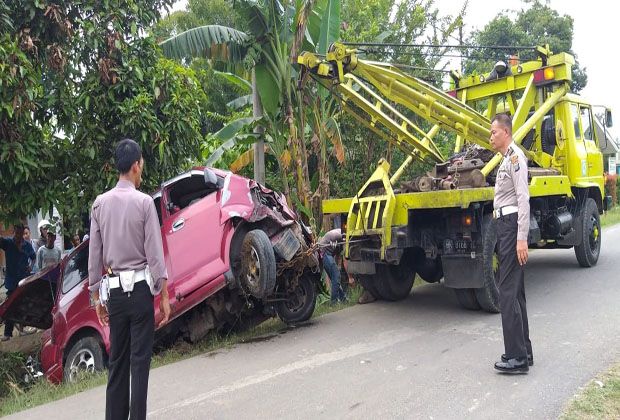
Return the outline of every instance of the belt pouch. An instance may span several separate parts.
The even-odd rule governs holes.
[[[129,271],[124,271],[119,273],[120,275],[120,280],[121,286],[124,292],[128,293],[133,291],[134,283],[134,278],[135,270],[127,270]]]

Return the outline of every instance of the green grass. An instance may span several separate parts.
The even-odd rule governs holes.
[[[9,396],[0,401],[0,416],[4,416],[67,397],[106,383],[107,379],[107,374],[99,373],[98,374],[90,375],[84,377],[78,382],[74,384],[69,384],[55,385],[43,379],[37,382],[29,389],[25,391],[15,387]]]
[[[610,210],[606,212],[605,213],[605,214],[601,216],[601,225],[602,227],[614,225],[615,224],[620,223],[620,206],[615,206]]]
[[[562,420],[602,419],[620,419],[620,364],[618,364],[586,385],[582,392],[571,400],[561,417]]]
[[[152,369],[202,354],[217,354],[218,351],[229,348],[241,343],[269,339],[283,333],[292,328],[276,318],[272,318],[244,332],[225,335],[211,334],[203,340],[193,344],[181,342],[172,347],[154,355],[152,361]],[[65,384],[55,385],[43,379],[37,382],[29,389],[25,391],[16,386],[12,388],[11,394],[7,397],[0,400],[0,417],[18,412],[73,395],[81,392],[107,383],[107,373],[102,372],[92,375],[85,375],[77,384]],[[330,305],[328,296],[319,295],[313,318],[332,312],[338,311],[356,304],[361,292],[361,288],[355,286],[349,290],[347,302],[334,305]]]

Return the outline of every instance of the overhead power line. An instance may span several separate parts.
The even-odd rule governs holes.
[[[379,50],[365,49],[360,49],[360,53],[361,52],[368,54],[372,54],[383,55],[392,54],[402,56],[416,56],[418,55],[426,57],[434,57],[457,58],[474,58],[480,60],[496,60],[498,57],[469,54],[442,54],[438,53],[410,52],[406,52],[394,51],[388,52]],[[519,58],[513,58],[518,61],[522,61]]]
[[[439,48],[462,49],[476,49],[515,50],[534,50],[537,46],[525,46],[505,45],[501,46],[495,45],[478,45],[480,46],[457,44],[412,44],[390,43],[385,43],[367,42],[363,43],[343,42],[344,45],[351,46],[385,47],[400,47],[404,48],[408,47],[419,48]]]

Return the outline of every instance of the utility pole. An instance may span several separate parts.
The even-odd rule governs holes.
[[[258,182],[264,185],[265,183],[265,166],[264,147],[265,149],[263,134],[265,129],[261,126],[257,125],[254,130],[254,133],[257,134],[257,140],[254,144],[254,179]],[[255,71],[253,68],[252,73],[252,91],[253,113],[253,117],[257,119],[263,116],[263,111],[256,83],[256,78]]]
[[[459,37],[459,43],[462,47],[463,43],[463,20],[461,15],[461,19],[460,24],[458,29]],[[462,50],[461,49],[460,60],[461,74],[464,74],[465,70],[465,69]]]

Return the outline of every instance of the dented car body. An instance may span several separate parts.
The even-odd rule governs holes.
[[[254,181],[228,172],[209,168],[195,168],[166,182],[152,195],[159,219],[168,275],[168,288],[172,310],[171,321],[156,333],[156,340],[184,339],[191,342],[197,341],[213,330],[246,328],[276,315],[288,323],[302,322],[310,318],[314,310],[322,263],[314,251],[312,235],[288,206],[283,196],[262,186]],[[105,366],[109,349],[109,329],[99,325],[87,289],[88,242],[81,245],[56,266],[23,280],[18,288],[0,307],[0,317],[46,330],[42,337],[41,365],[47,377],[54,382],[59,382],[64,378],[72,380],[79,371],[101,369]],[[156,324],[160,320],[158,296],[154,303]]]

